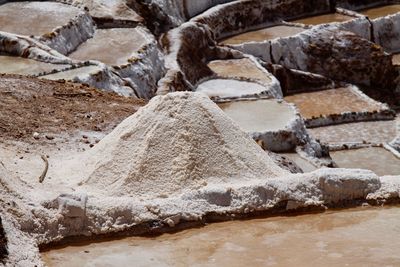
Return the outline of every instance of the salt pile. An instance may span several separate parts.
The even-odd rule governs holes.
[[[84,178],[80,184],[90,193],[99,188],[105,195],[120,196],[139,196],[143,198],[151,198],[181,193],[186,190],[197,189],[211,183],[236,183],[257,179],[263,179],[288,174],[274,163],[272,159],[215,104],[204,95],[198,93],[178,92],[153,98],[149,104],[124,121],[110,134],[101,141],[89,154],[83,162],[84,166],[78,169],[84,171],[77,174]]]

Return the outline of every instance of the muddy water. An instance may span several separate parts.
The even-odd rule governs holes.
[[[57,27],[65,25],[74,17],[79,14],[79,9],[75,8],[71,6],[58,3],[50,2],[13,2],[0,5],[0,31],[4,31],[14,33],[25,35],[34,35],[39,36],[53,31]]]
[[[400,208],[370,208],[368,209],[357,209],[291,217],[279,217],[246,221],[238,221],[214,224],[209,225],[203,228],[187,230],[174,234],[167,234],[154,238],[129,238],[121,240],[90,244],[85,246],[72,246],[57,250],[50,251],[42,254],[44,261],[50,266],[68,267],[81,266],[197,266],[348,266],[400,266],[400,255],[397,250],[400,245],[400,228],[398,223],[400,219]]]
[[[361,143],[364,141],[377,144],[390,142],[395,138],[397,133],[396,126],[396,121],[379,121],[363,122],[343,124],[332,126],[322,127],[310,129],[307,130],[315,137],[325,143],[337,143],[352,142]]]
[[[364,98],[359,96],[351,87],[346,87],[314,92],[296,94],[296,95],[284,97],[286,101],[296,104],[299,109],[301,114],[306,118],[318,117],[321,115],[340,114],[344,112],[350,112],[375,111],[380,109],[380,105],[368,101]]]
[[[222,60],[218,60],[212,61],[207,65],[211,70],[217,74],[222,77],[238,77],[250,79],[256,79],[261,81],[265,83],[270,83],[272,80],[268,73],[262,70],[251,60],[247,58],[242,59]]]
[[[291,22],[297,23],[301,23],[307,25],[315,25],[331,23],[336,22],[343,22],[348,21],[355,18],[337,13],[332,13],[334,14],[329,14],[317,16],[309,17],[297,20]]]
[[[217,97],[226,98],[246,96],[251,96],[258,95],[268,90],[267,88],[257,83],[252,82],[242,81],[231,79],[213,79],[204,82],[198,85],[196,91],[205,93],[210,97]]]
[[[400,175],[400,160],[396,157],[390,152],[382,148],[371,147],[373,148],[366,148],[350,150],[339,151],[335,152],[329,152],[332,158],[340,167],[345,168],[355,168],[368,169],[372,171],[381,176],[386,175]]]
[[[120,65],[128,63],[128,59],[144,45],[146,41],[145,36],[141,32],[136,29],[126,28],[116,28],[112,29],[101,29],[97,30],[93,38],[86,41],[86,42],[79,46],[77,50],[70,54],[71,58],[79,60],[97,60],[110,65]]]
[[[283,156],[290,159],[291,160],[299,167],[304,171],[302,172],[311,172],[317,169],[317,167],[316,167],[307,160],[301,157],[300,156],[299,154],[295,153],[280,153],[279,155]]]
[[[400,54],[394,54],[392,60],[393,64],[396,65],[400,65]]]
[[[59,65],[41,62],[30,59],[18,57],[4,56],[0,56],[0,73],[14,74],[27,75],[36,75],[45,72],[49,72],[55,69],[60,70],[69,66],[67,65]]]
[[[287,37],[292,36],[304,31],[305,29],[298,27],[286,26],[278,26],[266,28],[254,31],[252,31],[241,34],[225,39],[221,41],[222,44],[231,45],[239,44],[249,42],[262,42],[262,41],[275,39],[281,37]]]
[[[62,79],[67,80],[71,80],[77,77],[83,76],[88,74],[95,73],[102,70],[101,69],[101,68],[97,66],[85,66],[87,67],[83,67],[74,69],[43,76],[39,78],[42,78],[52,80],[58,80]]]
[[[371,19],[375,19],[377,18],[386,16],[394,14],[400,12],[400,5],[398,4],[396,5],[390,5],[374,8],[367,9],[362,11],[360,11],[360,13],[367,16]]]
[[[284,129],[291,120],[295,118],[295,112],[290,106],[285,103],[279,103],[277,100],[269,100],[246,101],[238,101],[219,104],[220,108],[242,128],[245,132],[257,132],[274,131]]]

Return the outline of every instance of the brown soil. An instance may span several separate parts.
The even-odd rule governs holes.
[[[0,140],[34,141],[33,135],[36,132],[50,139],[57,135],[63,135],[71,133],[77,130],[86,131],[90,131],[109,132],[120,122],[125,118],[136,112],[138,108],[144,105],[145,101],[119,96],[113,93],[101,92],[91,87],[80,84],[43,80],[15,75],[0,75]]]

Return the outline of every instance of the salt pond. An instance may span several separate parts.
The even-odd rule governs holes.
[[[376,121],[364,122],[350,123],[331,126],[314,128],[308,130],[314,137],[320,140],[325,143],[361,143],[365,141],[371,143],[379,144],[382,143],[387,143],[391,141],[395,138],[397,133],[396,128],[396,123],[395,119],[390,121]]]
[[[298,27],[281,25],[277,26],[265,28],[259,30],[251,31],[233,36],[223,40],[221,43],[228,45],[234,45],[249,42],[260,42],[277,38],[281,37],[281,38],[295,35],[304,31],[305,29]]]
[[[223,103],[219,104],[220,108],[242,128],[245,132],[261,132],[282,130],[285,129],[289,122],[295,118],[295,112],[293,108],[286,103],[281,103],[280,101],[269,99],[263,99],[265,100],[247,101],[238,101]]]
[[[66,25],[70,22],[70,20],[76,16],[81,12],[78,8],[68,5],[52,2],[27,2],[13,2],[0,5],[0,27],[1,31],[25,35],[31,35],[40,36],[52,32],[55,28]]]
[[[315,25],[331,23],[338,22],[343,22],[348,21],[355,18],[337,13],[332,13],[334,14],[328,14],[316,16],[308,17],[300,19],[291,22],[297,23],[301,23],[307,25]]]
[[[320,91],[303,93],[285,97],[285,101],[291,102],[297,105],[301,113],[305,118],[309,119],[313,117],[317,117],[324,115],[340,114],[346,112],[362,112],[367,111],[371,112],[380,110],[383,106],[365,97],[363,97],[351,87],[342,87],[344,88],[339,88]]]
[[[355,209],[343,211],[330,211],[325,213],[288,217],[278,217],[245,221],[235,221],[208,225],[203,228],[187,230],[173,234],[165,234],[159,237],[149,238],[135,237],[98,243],[76,245],[42,253],[44,261],[50,266],[96,266],[100,267],[113,266],[270,266],[400,266],[400,254],[398,253],[400,229],[398,225],[400,218],[400,208],[392,208],[375,208]]]
[[[268,89],[260,84],[254,82],[250,82],[232,79],[212,79],[204,82],[198,85],[196,91],[204,93],[210,97],[231,98],[236,98],[250,96],[256,96],[265,93]]]
[[[371,19],[375,19],[377,18],[386,16],[394,14],[400,12],[400,5],[398,4],[396,5],[390,5],[372,8],[361,11],[360,13],[367,16]]]
[[[110,65],[120,65],[128,63],[128,59],[144,45],[146,41],[144,34],[139,30],[135,28],[114,28],[112,29],[102,29],[96,30],[95,35],[77,48],[77,50],[70,54],[71,58],[79,60],[97,60]]]
[[[400,175],[400,159],[396,157],[390,152],[383,148],[375,147],[371,147],[369,148],[355,149],[338,151],[330,153],[333,160],[337,163],[339,167],[344,168],[349,168],[368,169],[372,171],[381,176],[386,175]]]
[[[0,56],[0,73],[10,74],[29,75],[37,75],[44,72],[49,72],[53,70],[61,70],[68,67],[68,65],[53,64],[37,61],[30,59],[20,57],[4,56]]]

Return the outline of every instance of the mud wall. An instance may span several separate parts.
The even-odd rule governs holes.
[[[73,62],[69,59],[55,50],[41,43],[33,38],[22,36],[17,35],[0,31],[0,53],[9,55],[16,56],[33,59],[39,61],[51,63],[62,64],[67,64]]]
[[[195,16],[216,5],[235,1],[233,0],[201,0],[203,1],[195,0],[179,0],[184,3],[183,4],[184,9],[184,15],[185,13],[187,19],[191,18]]]
[[[352,10],[360,10],[366,8],[393,3],[397,2],[393,0],[334,0],[335,3],[336,1],[336,6]]]
[[[300,34],[298,38],[283,38],[272,41],[272,61],[287,68],[300,70],[320,74],[335,80],[344,81],[355,84],[360,84],[370,86],[377,86],[377,88],[389,88],[393,87],[392,81],[394,80],[395,71],[391,61],[391,56],[385,53],[382,48],[352,33],[329,28],[325,29],[316,29],[308,32]],[[342,43],[349,44],[343,47]]]
[[[65,55],[75,50],[77,47],[88,39],[92,37],[95,31],[95,24],[89,14],[85,12],[80,15],[76,17],[66,25],[55,29],[54,31],[43,36],[38,39],[50,47]]]
[[[400,14],[395,14],[390,16],[379,18],[371,21],[372,25],[374,42],[382,46],[388,52],[394,53],[400,51]]]
[[[157,90],[157,83],[162,77],[165,73],[165,71],[163,56],[158,47],[158,43],[154,40],[147,44],[139,50],[135,58],[130,59],[128,64],[124,66],[118,67],[114,67],[115,71],[123,78],[131,83],[131,87],[135,88],[135,92],[136,96],[140,98],[149,99],[154,96]]]
[[[169,32],[161,40],[166,55],[165,60],[167,72],[166,76],[159,82],[158,94],[163,94],[167,92],[174,91],[193,90],[193,86],[201,80],[214,74],[207,65],[207,61],[216,59],[235,58],[240,57],[243,53],[231,49],[217,46],[212,32],[207,25],[199,23],[188,22],[183,24],[179,27]]]

